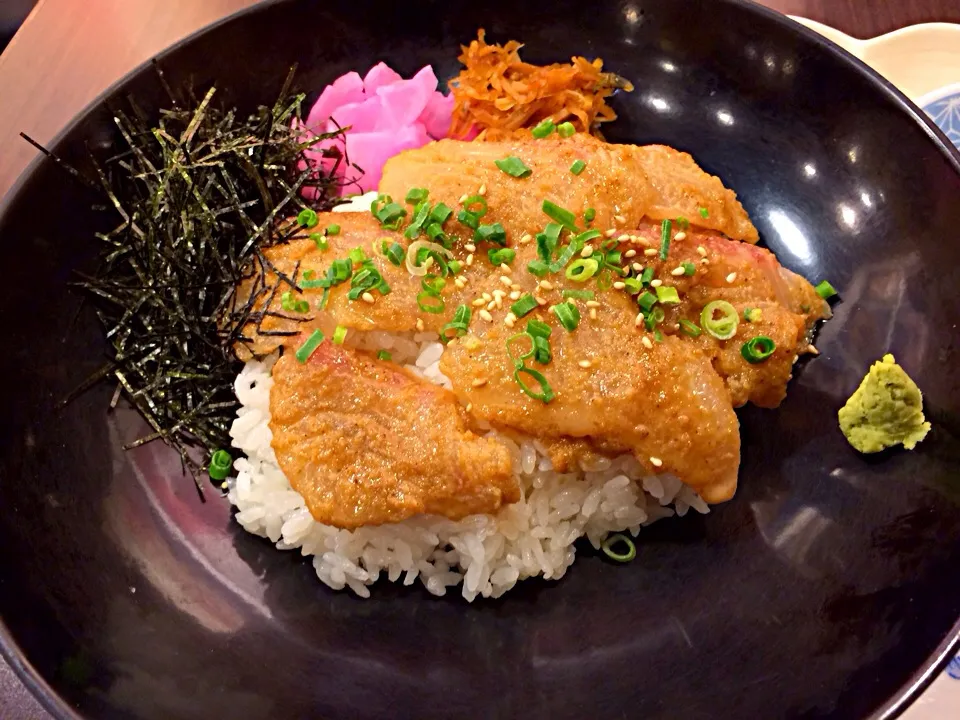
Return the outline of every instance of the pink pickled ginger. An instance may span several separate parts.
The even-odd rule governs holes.
[[[326,87],[310,110],[306,120],[307,129],[318,134],[333,132],[339,127],[350,127],[341,137],[320,142],[305,153],[309,162],[327,172],[334,171],[342,183],[341,194],[366,192],[377,189],[385,162],[400,151],[423,146],[432,140],[446,137],[450,127],[454,100],[438,90],[438,80],[431,66],[424,66],[413,78],[405,79],[383,62],[370,69],[363,79],[355,71],[345,74]],[[345,154],[350,164],[336,161],[337,154]]]

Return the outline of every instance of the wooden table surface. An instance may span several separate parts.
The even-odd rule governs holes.
[[[180,38],[233,11],[255,4],[258,0],[40,0],[0,59],[0,198],[4,195],[37,152],[17,137],[21,130],[45,144],[97,95],[132,68]],[[911,24],[934,21],[960,22],[960,0],[762,0],[763,4],[785,13],[804,16],[833,26],[857,37],[871,37]]]
[[[17,136],[21,130],[46,144],[97,95],[131,69],[184,36],[236,10],[255,4],[259,0],[41,0],[0,58],[0,198],[4,195],[34,156],[35,151]],[[916,23],[940,21],[960,23],[960,0],[762,0],[762,4],[785,13],[803,16],[837,28],[853,36],[867,38]],[[0,660],[0,717],[11,720],[33,720],[48,717],[11,673],[8,667]]]

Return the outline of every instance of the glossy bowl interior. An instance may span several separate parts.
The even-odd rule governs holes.
[[[101,385],[60,410],[57,403],[104,361],[105,343],[94,317],[67,286],[75,270],[91,267],[95,246],[90,234],[116,221],[49,161],[38,162],[8,198],[0,215],[0,324],[9,342],[0,362],[6,390],[0,430],[0,608],[4,651],[57,717],[166,718],[705,718],[849,718],[895,714],[955,645],[960,604],[960,387],[956,325],[960,319],[960,163],[939,133],[885,83],[814,34],[764,10],[735,1],[518,2],[301,2],[270,3],[215,27],[164,53],[159,61],[172,82],[219,83],[224,101],[246,107],[273,99],[289,66],[297,61],[301,87],[316,90],[339,74],[384,60],[406,75],[431,62],[443,78],[456,73],[458,48],[484,26],[493,40],[521,39],[535,63],[595,55],[636,84],[636,92],[618,97],[610,140],[666,144],[686,150],[738,192],[766,242],[790,269],[841,288],[842,301],[819,337],[820,357],[799,365],[786,402],[777,411],[743,410],[741,487],[735,499],[707,515],[662,522],[642,532],[635,563],[614,567],[586,549],[562,582],[529,581],[501,600],[465,604],[457,595],[437,600],[419,588],[377,587],[372,601],[327,591],[304,560],[240,531],[225,501],[210,492],[203,504],[172,453],[157,445],[123,453],[119,447],[143,429],[130,410],[106,411],[113,388]],[[844,442],[835,414],[872,362],[890,350],[923,388],[933,431],[917,451],[861,457]],[[137,71],[69,128],[54,147],[69,160],[82,163],[86,145],[105,153],[114,141],[109,108],[131,93],[152,113],[165,99],[150,67]]]

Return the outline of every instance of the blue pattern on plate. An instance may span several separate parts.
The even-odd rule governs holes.
[[[945,97],[925,105],[923,109],[944,132],[954,145],[960,148],[960,90]]]
[[[951,660],[948,664],[946,670],[947,674],[953,679],[960,680],[960,654]]]

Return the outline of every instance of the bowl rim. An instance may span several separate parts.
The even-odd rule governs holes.
[[[960,152],[926,113],[921,108],[920,98],[916,103],[854,54],[807,26],[786,15],[750,0],[718,0],[757,15],[821,48],[841,62],[849,65],[863,76],[878,92],[905,112],[920,126],[954,170],[960,177]],[[58,145],[111,96],[138,74],[206,34],[239,18],[265,11],[292,0],[264,0],[259,3],[242,8],[185,36],[132,69],[102,91],[66,124],[45,146],[52,148]],[[960,652],[960,617],[924,665],[882,705],[870,716],[869,720],[893,720],[906,710],[945,668],[952,658]],[[86,720],[53,689],[27,659],[19,645],[15,642],[5,620],[0,616],[0,654],[45,710],[56,720]],[[0,202],[0,221],[8,213],[46,156],[39,152],[23,170]]]

